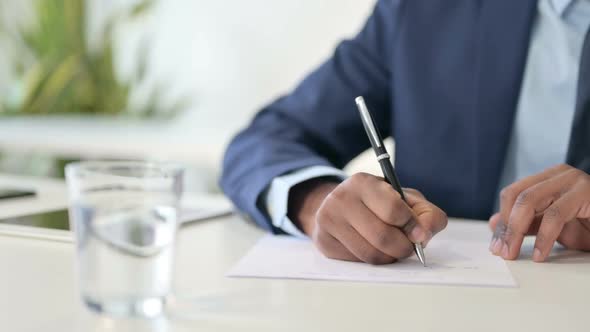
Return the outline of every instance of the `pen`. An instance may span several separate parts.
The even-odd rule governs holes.
[[[391,162],[391,158],[384,145],[380,135],[362,96],[358,96],[355,100],[358,109],[361,116],[361,119],[366,132],[372,147],[376,155],[385,179],[400,195],[403,201],[406,202],[405,196],[394,168]],[[425,258],[423,248],[421,243],[414,243],[414,250],[418,258],[423,265],[426,266]]]

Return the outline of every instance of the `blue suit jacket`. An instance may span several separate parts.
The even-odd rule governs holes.
[[[310,165],[328,165],[340,168],[370,146],[353,100],[358,95],[364,96],[382,132],[393,136],[396,141],[396,168],[402,185],[419,189],[428,199],[442,208],[451,216],[484,219],[491,215],[503,165],[522,80],[533,20],[536,14],[536,0],[381,0],[362,30],[354,39],[341,42],[331,58],[311,74],[290,94],[279,99],[257,114],[252,123],[233,140],[226,153],[221,186],[237,207],[264,227],[274,231],[260,203],[260,195],[275,177]]]

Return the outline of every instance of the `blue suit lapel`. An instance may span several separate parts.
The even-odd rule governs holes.
[[[590,173],[590,31],[587,31],[580,62],[580,67],[578,76],[577,99],[576,106],[567,158],[567,162],[571,165]]]

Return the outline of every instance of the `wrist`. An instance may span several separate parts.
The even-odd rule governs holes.
[[[339,181],[334,178],[324,177],[309,180],[296,185],[289,191],[288,206],[288,217],[296,226],[308,236],[312,236],[315,224],[315,215],[325,198],[339,185]]]

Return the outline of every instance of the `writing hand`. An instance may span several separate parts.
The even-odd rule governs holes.
[[[447,216],[442,210],[426,200],[422,194],[415,190],[405,188],[407,203],[403,201],[398,193],[384,179],[359,172],[340,184],[329,182],[310,183],[294,189],[292,193],[294,197],[290,217],[296,219],[306,234],[312,237],[315,244],[323,254],[331,258],[352,261],[361,261],[372,264],[389,264],[413,254],[413,243],[417,242],[428,243],[432,236],[447,226]]]

